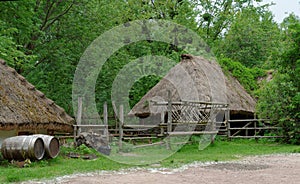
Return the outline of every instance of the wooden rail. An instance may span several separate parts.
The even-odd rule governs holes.
[[[264,125],[266,121],[270,121],[272,120],[264,119],[243,119],[239,120],[227,120],[227,135],[229,139],[234,138],[280,138],[285,136],[271,135],[256,135],[262,131],[260,130],[279,130],[283,128],[276,126],[268,126]],[[234,127],[232,127],[233,122],[234,123],[246,123],[243,127],[236,127],[237,125]],[[246,131],[244,133],[244,135],[240,135],[242,131]],[[259,121],[262,125],[263,123],[263,126],[258,126]],[[251,133],[248,131],[252,131]],[[251,134],[253,135],[248,135]]]
[[[204,135],[202,134],[211,135],[213,142],[214,135],[221,132],[230,139],[233,138],[278,138],[283,136],[271,135],[258,135],[258,133],[266,130],[273,131],[280,130],[281,128],[277,126],[265,126],[269,120],[265,119],[254,119],[230,120],[230,113],[227,108],[227,104],[203,102],[172,102],[170,92],[168,92],[168,102],[153,102],[155,105],[166,106],[167,111],[165,112],[161,112],[161,120],[157,124],[151,125],[127,124],[124,123],[124,109],[121,104],[117,113],[117,108],[113,102],[114,117],[116,124],[112,126],[108,126],[108,118],[107,104],[105,103],[103,107],[103,120],[104,124],[85,124],[81,120],[85,120],[82,114],[82,98],[78,98],[78,113],[76,121],[77,123],[74,127],[74,141],[83,128],[92,128],[104,130],[108,141],[113,136],[118,137],[118,141],[119,149],[122,150],[123,146],[123,141],[129,141],[146,140],[148,139],[151,144],[146,144],[145,146],[158,145],[166,145],[167,149],[171,149],[171,145],[170,136]],[[225,111],[225,122],[217,122],[208,118],[197,121],[194,119],[177,119],[171,115],[176,111],[171,105],[188,105],[195,106],[206,109],[214,106],[223,112],[223,117]],[[199,128],[198,130],[184,131],[177,131],[173,128],[179,125],[195,127]],[[152,143],[152,138],[153,139],[160,139],[160,143]],[[157,129],[157,132],[148,133],[149,129]],[[209,130],[204,130],[202,126],[210,126]],[[243,127],[237,127],[234,125],[244,123]],[[201,115],[201,113],[197,114],[193,111],[190,115]],[[165,122],[165,116],[167,112],[168,117],[167,122]],[[145,147],[139,144],[136,148],[141,147]],[[220,130],[221,124],[223,124],[221,129]]]

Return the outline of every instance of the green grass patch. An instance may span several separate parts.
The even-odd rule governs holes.
[[[196,161],[204,162],[209,161],[224,161],[238,159],[246,156],[257,155],[283,153],[300,153],[300,146],[283,144],[269,141],[241,140],[240,139],[231,141],[217,139],[215,143],[210,145],[203,150],[198,150],[198,146],[197,142],[185,145],[174,154],[166,151],[165,147],[151,147],[131,150],[128,154],[134,155],[132,157],[127,155],[121,155],[122,159],[129,159],[124,162],[139,159],[139,155],[158,155],[162,153],[170,153],[170,155],[167,159],[156,161],[163,167],[176,167]],[[118,170],[136,166],[119,163],[112,160],[101,155],[98,155],[98,158],[93,160],[75,159],[66,157],[66,154],[74,151],[81,154],[98,154],[92,150],[89,150],[84,147],[75,149],[73,148],[62,148],[60,156],[54,159],[38,161],[39,162],[32,162],[29,167],[19,168],[5,160],[0,159],[0,183],[16,182],[37,179],[50,179],[59,176],[77,173],[98,171],[101,170]],[[114,154],[111,158],[116,161],[118,156],[116,149]],[[145,165],[142,167],[151,167],[151,164]]]

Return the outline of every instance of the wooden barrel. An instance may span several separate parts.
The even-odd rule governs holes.
[[[11,137],[4,140],[1,147],[1,151],[2,155],[5,159],[12,160],[24,160],[28,158],[34,160],[39,160],[43,158],[45,151],[44,146],[44,142],[42,138],[30,136],[14,136],[16,137]]]
[[[60,146],[59,141],[56,137],[42,134],[35,134],[31,136],[33,136],[38,137],[43,139],[45,148],[45,157],[50,158],[54,158],[58,156],[60,150]]]

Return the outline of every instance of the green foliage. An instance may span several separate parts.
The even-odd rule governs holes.
[[[224,38],[217,42],[216,47],[216,51],[219,56],[226,57],[239,62],[248,67],[258,66],[258,67],[266,65],[265,67],[269,68],[269,61],[276,60],[278,56],[280,48],[279,35],[280,37],[280,31],[276,23],[273,21],[271,12],[266,11],[260,12],[256,9],[252,7],[248,8],[244,8],[241,12],[237,13],[235,19],[229,29]]]
[[[79,145],[81,146],[76,147],[70,146],[72,147],[62,147],[60,151],[60,155],[63,156],[70,155],[68,154],[73,153],[81,155],[95,155],[100,156],[100,153],[98,152],[93,148],[88,147],[84,144]]]
[[[242,64],[240,62],[234,61],[228,58],[221,58],[223,59],[219,59],[218,61],[225,72],[227,72],[227,76],[228,75],[231,75],[239,80],[239,82],[243,85],[247,92],[251,94],[253,91],[258,90],[259,87],[257,83],[257,79],[260,77],[264,77],[266,74],[266,72],[262,69],[254,67],[255,68],[248,68],[246,67]],[[230,73],[228,73],[229,70]]]
[[[94,39],[109,29],[133,20],[156,19],[171,20],[197,32],[201,36],[205,38],[220,59],[220,63],[225,71],[229,71],[233,76],[237,78],[249,93],[257,95],[254,91],[258,90],[257,78],[265,76],[265,72],[260,68],[268,68],[275,67],[279,74],[275,76],[275,79],[260,90],[261,97],[258,109],[262,116],[279,119],[286,127],[286,134],[290,135],[290,141],[297,141],[299,117],[300,92],[299,94],[300,62],[299,53],[300,27],[298,18],[294,16],[288,17],[281,26],[281,34],[268,9],[268,6],[253,6],[253,1],[247,0],[226,1],[228,0],[211,1],[177,0],[173,1],[157,0],[147,2],[143,0],[129,0],[125,1],[113,0],[53,1],[41,1],[29,0],[27,1],[9,1],[0,3],[0,57],[6,60],[9,65],[13,67],[50,98],[65,109],[69,114],[73,114],[72,103],[72,85],[75,69],[84,51]],[[133,60],[148,55],[159,55],[178,61],[184,50],[165,43],[149,41],[142,41],[127,45],[112,55],[105,64],[99,74],[95,91],[98,111],[102,111],[102,104],[107,101],[110,106],[112,84],[119,71]],[[153,86],[157,83],[162,76],[149,75],[143,77],[136,81],[131,89],[128,99],[131,107]],[[112,109],[109,105],[109,113],[112,113]]]
[[[288,43],[289,41],[289,46],[285,48],[284,52],[281,56],[280,60],[276,62],[278,73],[274,77],[272,81],[266,84],[260,93],[260,97],[258,105],[258,110],[261,117],[265,117],[275,119],[273,120],[278,120],[281,126],[284,127],[283,135],[287,136],[287,142],[296,144],[300,144],[300,115],[299,111],[300,107],[299,99],[300,95],[300,85],[299,81],[300,73],[299,75],[300,67],[300,20],[292,15],[286,19],[284,23],[286,26],[284,30],[285,33],[284,38]]]
[[[85,144],[83,144],[81,145],[77,147],[76,146],[75,152],[83,155],[86,154],[94,154],[98,152],[95,150],[95,149],[87,147]]]
[[[1,39],[0,46],[0,58],[5,60],[11,67],[13,67],[19,72],[30,69],[34,60],[35,56],[33,55],[27,55],[24,53],[23,46],[16,43],[13,37],[18,31],[18,29],[17,28],[9,27],[5,21],[4,23],[1,19],[0,22],[0,41]]]

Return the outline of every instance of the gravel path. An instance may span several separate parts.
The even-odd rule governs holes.
[[[77,175],[61,177],[51,181],[50,183],[73,184],[91,183],[100,184],[155,184],[159,183],[164,184],[216,184],[214,183],[227,184],[239,183],[248,184],[255,184],[259,183],[266,184],[270,183],[271,184],[300,184],[300,154],[287,154],[285,155],[273,155],[249,157],[238,161],[211,163],[196,163],[184,166],[178,169],[171,170],[169,169],[150,169],[128,170],[120,172],[108,172],[92,173],[84,175]]]

